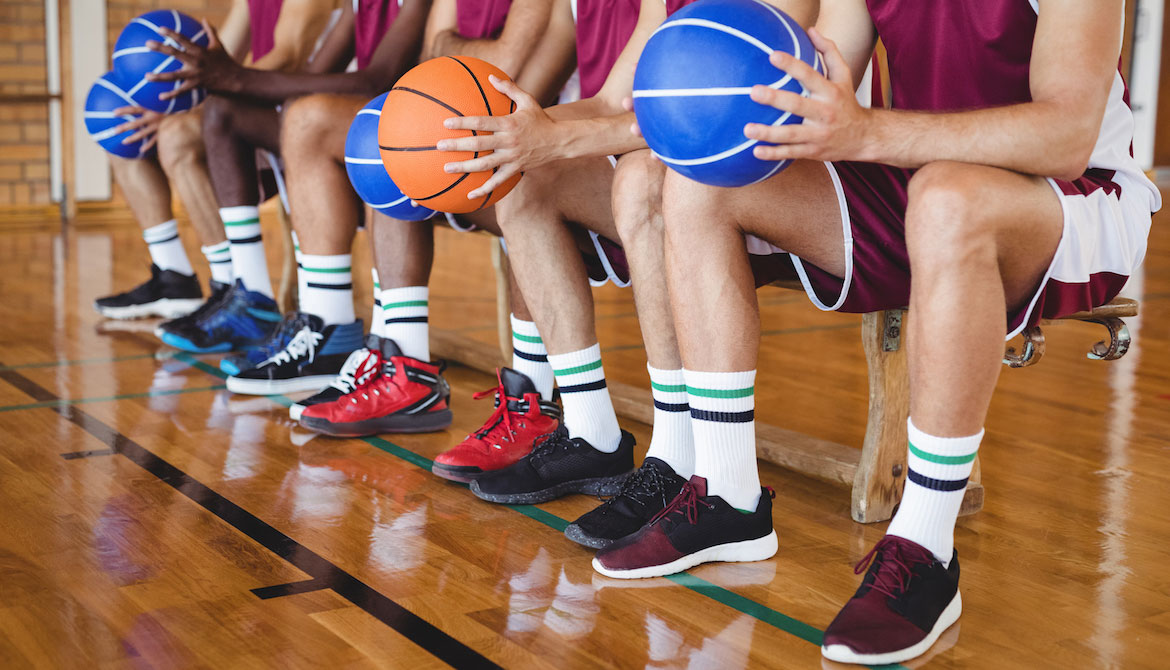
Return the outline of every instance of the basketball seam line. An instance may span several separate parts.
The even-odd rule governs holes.
[[[485,106],[485,111],[489,116],[493,116],[492,109],[482,86],[475,75],[468,66],[457,58],[448,56],[465,69],[476,85],[479,91]],[[493,192],[489,191],[485,196],[483,201],[477,209],[481,209],[485,207],[492,196]],[[498,171],[498,166],[492,169],[493,177]],[[480,152],[475,151],[473,158],[478,158]],[[476,131],[472,130],[473,136],[479,136]]]
[[[425,98],[447,109],[458,116],[462,117],[465,115],[450,105],[430,95],[418,90],[409,87],[395,86],[391,91],[399,90],[409,92]]]

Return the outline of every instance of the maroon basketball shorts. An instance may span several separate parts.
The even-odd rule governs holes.
[[[1064,216],[1063,236],[1044,276],[1031,297],[1023,306],[1008,315],[1009,338],[1045,318],[1054,318],[1099,306],[1115,297],[1144,257],[1153,207],[1149,190],[1131,177],[1111,171],[1092,169],[1075,181],[1048,179],[1061,202]],[[809,298],[821,310],[861,313],[904,307],[910,303],[910,267],[904,228],[908,183],[914,171],[869,163],[826,163],[840,206],[846,262],[845,276],[841,278],[757,238],[748,236],[748,251],[776,266],[792,265],[802,282]]]

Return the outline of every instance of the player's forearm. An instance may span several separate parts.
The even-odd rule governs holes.
[[[291,98],[318,93],[362,95],[372,95],[379,89],[379,84],[368,70],[349,73],[320,73],[267,71],[250,68],[241,68],[237,75],[225,81],[211,83],[208,88],[213,92],[247,97],[275,103],[280,103]]]
[[[523,58],[528,54],[501,39],[465,39],[452,30],[447,30],[436,36],[430,57],[462,55],[478,58],[496,66],[513,78],[517,76],[523,64]]]
[[[624,112],[619,115],[570,119],[558,121],[558,158],[566,159],[623,154],[647,147],[644,139],[631,133],[630,129],[635,120],[633,113]]]
[[[1049,102],[1033,102],[1003,107],[970,111],[938,114],[892,110],[872,110],[865,147],[858,159],[915,169],[931,162],[945,160],[987,165],[1045,177],[1076,178],[1084,172],[1100,129],[1101,115],[1083,112],[1070,114],[1068,106]]]

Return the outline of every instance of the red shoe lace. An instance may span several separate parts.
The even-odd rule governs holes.
[[[473,399],[480,399],[494,394],[499,400],[492,415],[487,420],[481,429],[472,434],[477,438],[486,442],[493,440],[510,441],[516,433],[511,421],[511,413],[507,406],[507,397],[500,373],[497,368],[497,386],[473,394]]]
[[[854,573],[859,575],[866,571],[872,561],[880,556],[877,572],[870,588],[892,598],[898,598],[905,591],[913,574],[914,566],[923,563],[929,563],[935,559],[927,550],[894,536],[885,536],[854,566]]]
[[[679,494],[665,507],[651,519],[650,524],[654,524],[676,512],[684,513],[688,523],[692,525],[696,523],[698,514],[698,505],[702,505],[708,509],[714,509],[714,505],[699,498],[697,490],[689,480],[682,488]]]

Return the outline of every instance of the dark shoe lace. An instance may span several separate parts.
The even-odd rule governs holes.
[[[577,448],[577,442],[570,437],[567,430],[562,426],[555,431],[540,436],[534,441],[535,445],[528,458],[535,466],[552,457],[559,452]]]
[[[924,563],[929,564],[935,560],[932,554],[923,547],[898,537],[886,535],[854,566],[854,573],[860,575],[872,564],[874,565],[874,577],[869,588],[894,599],[900,598],[909,584],[915,567]]]
[[[602,508],[610,508],[618,499],[626,499],[645,507],[653,500],[658,500],[664,508],[670,502],[666,497],[667,490],[671,483],[669,476],[665,475],[657,468],[644,465],[625,479],[617,495],[607,498],[603,498]]]
[[[687,523],[692,525],[696,523],[700,505],[709,510],[713,510],[715,506],[699,497],[698,491],[692,482],[688,481],[682,488],[679,494],[665,507],[651,519],[650,524],[654,524],[662,520],[678,521],[673,517],[684,516]]]

